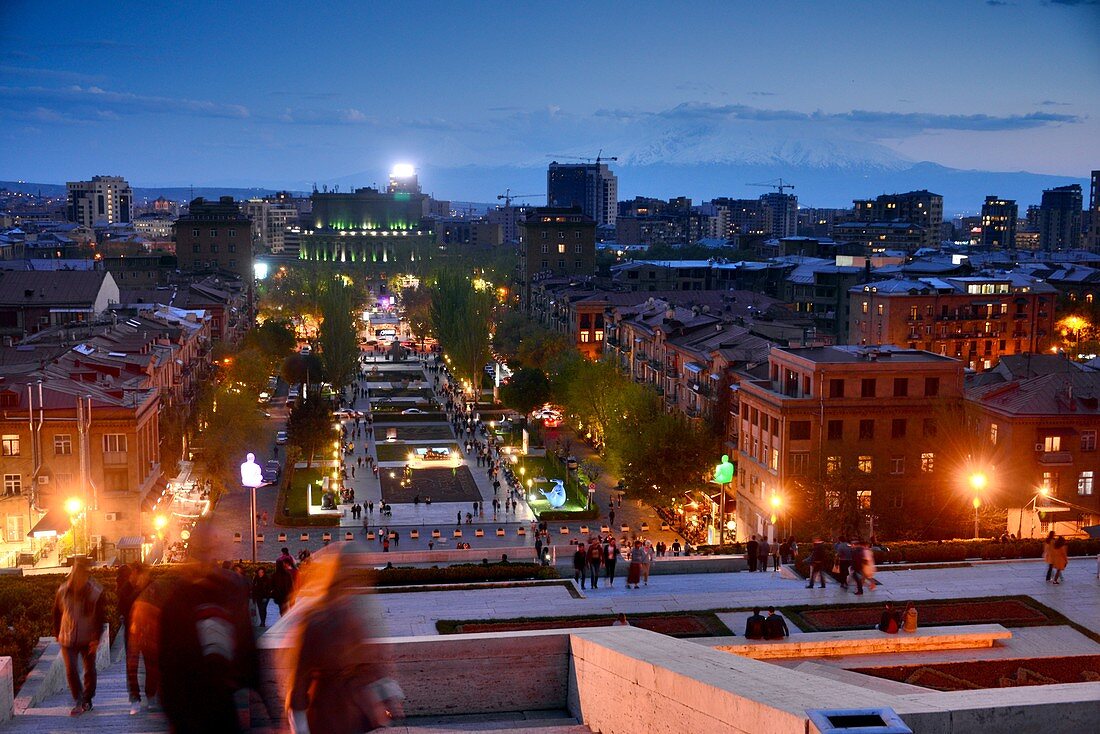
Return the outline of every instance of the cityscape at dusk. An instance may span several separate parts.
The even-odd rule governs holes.
[[[8,0],[0,15],[0,734],[71,732],[507,734],[1061,734],[1100,731],[1100,1],[1046,0],[584,2],[337,2],[45,3]]]

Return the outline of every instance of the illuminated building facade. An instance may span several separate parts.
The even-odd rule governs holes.
[[[1016,231],[1016,225],[1018,217],[1018,207],[1015,201],[1002,199],[996,196],[987,196],[981,210],[981,244],[985,246],[1004,249],[1015,249]]]
[[[110,224],[130,222],[132,214],[133,192],[128,182],[120,176],[94,176],[91,181],[67,182],[67,217],[69,221],[78,223],[88,227],[102,223]]]
[[[893,223],[898,222],[914,225],[921,230],[920,247],[937,247],[940,240],[940,232],[943,221],[943,196],[925,190],[921,190],[897,194],[883,194],[874,199],[854,200],[854,221],[869,223]],[[841,239],[834,231],[834,238]]]
[[[521,227],[521,237],[523,244],[520,261],[520,274],[521,302],[525,310],[529,309],[532,284],[548,278],[577,278],[595,274],[595,235],[596,223],[582,212],[579,207],[565,208],[546,207],[531,209]]]
[[[307,261],[358,264],[377,274],[388,271],[396,272],[401,266],[431,258],[435,243],[432,221],[427,216],[428,197],[416,191],[381,191],[367,187],[344,193],[314,192],[311,198],[312,212],[300,233],[300,259]]]
[[[1083,196],[1081,186],[1077,184],[1067,186],[1057,187],[1043,191],[1041,202],[1038,212],[1038,227],[1040,239],[1040,249],[1048,251],[1075,249],[1079,247],[1082,230],[1082,216]]]

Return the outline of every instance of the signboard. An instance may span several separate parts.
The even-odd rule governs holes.
[[[588,484],[588,490],[589,494],[594,494],[596,490],[596,485],[593,481]]]

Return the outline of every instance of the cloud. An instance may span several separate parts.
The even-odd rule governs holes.
[[[107,90],[98,86],[71,85],[61,88],[0,86],[0,99],[9,100],[12,104],[32,106],[39,105],[56,107],[63,106],[71,115],[91,119],[103,112],[110,112],[119,117],[135,114],[167,114],[219,118],[241,119],[250,117],[249,109],[240,105],[218,103],[214,101],[144,95]]]
[[[1100,4],[1100,0],[1048,0],[1047,4],[1052,5],[1056,5],[1072,7],[1096,5]]]
[[[1066,102],[1046,99],[1036,104],[1040,106],[1071,106],[1071,104]]]

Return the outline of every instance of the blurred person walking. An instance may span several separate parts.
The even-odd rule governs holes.
[[[138,583],[141,588],[133,604],[129,626],[129,636],[126,647],[126,668],[127,686],[131,703],[130,714],[135,716],[142,709],[141,692],[138,675],[139,663],[143,661],[145,669],[145,708],[153,710],[160,687],[160,673],[159,652],[161,615],[170,591],[171,582],[167,577],[152,581],[147,567],[139,571]]]
[[[70,716],[78,716],[92,709],[97,683],[96,654],[106,617],[106,607],[102,587],[89,577],[89,560],[83,556],[77,556],[74,560],[70,573],[56,593],[53,614],[53,631],[61,649],[68,685],[74,701]],[[83,685],[81,681],[81,666],[83,670]]]

